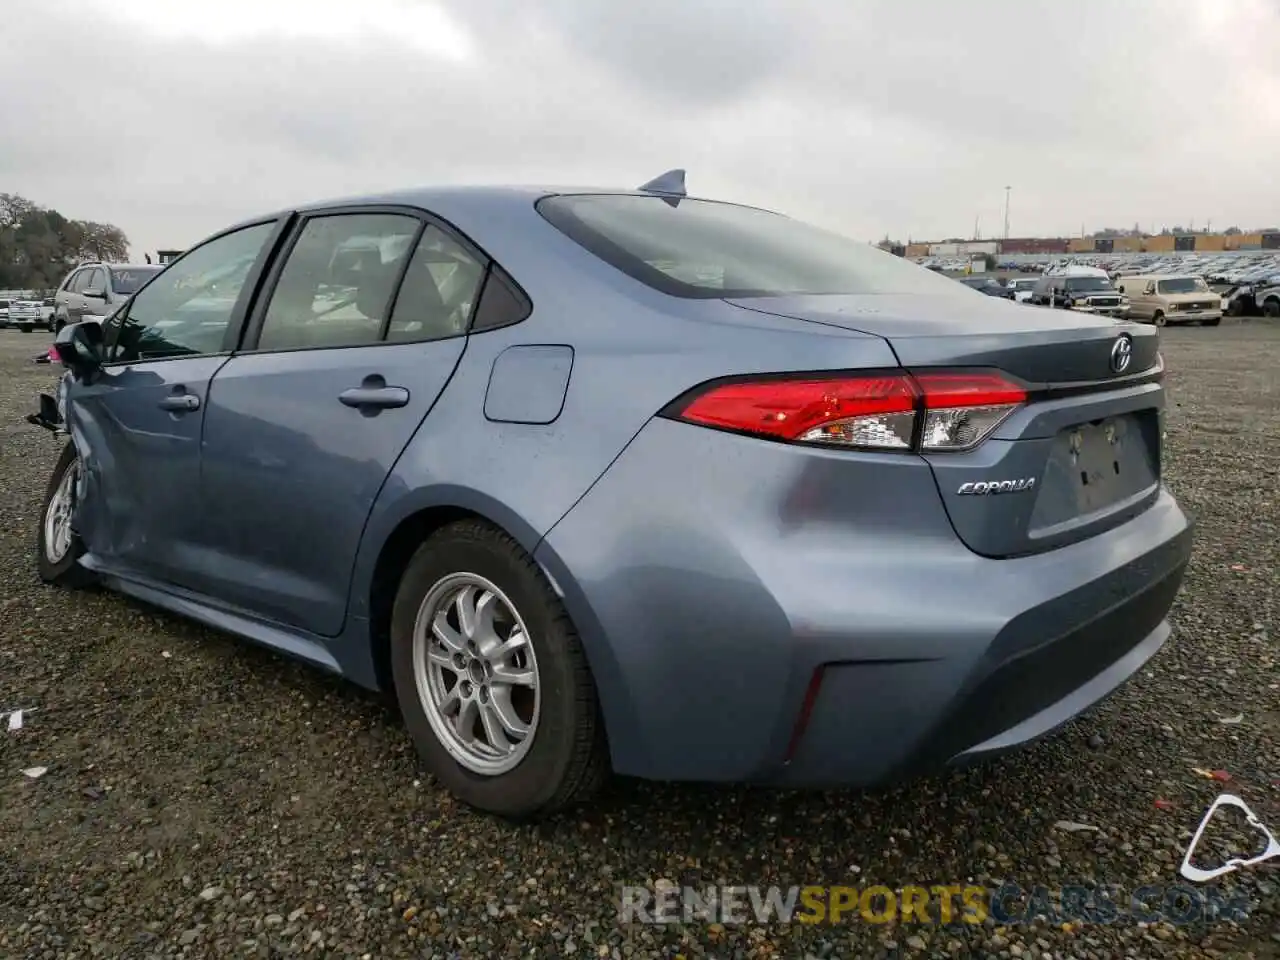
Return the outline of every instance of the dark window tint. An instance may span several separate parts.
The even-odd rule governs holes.
[[[1114,288],[1109,280],[1099,277],[1078,277],[1066,279],[1065,289],[1070,292],[1112,292]]]
[[[421,221],[413,217],[394,214],[343,214],[315,217],[306,221],[288,256],[268,304],[257,346],[260,351],[362,345],[379,341],[395,289]]]
[[[507,273],[498,264],[492,264],[472,326],[473,331],[478,332],[506,326],[523,321],[532,312],[532,305]]]
[[[578,195],[549,197],[538,203],[539,212],[552,224],[595,255],[638,280],[671,295],[689,298],[752,297],[804,294],[913,293],[947,296],[966,296],[955,282],[875,247],[778,214],[731,204],[698,200],[668,202],[665,198],[634,195]]]
[[[156,267],[132,267],[125,269],[111,269],[112,290],[119,296],[129,296],[135,293],[153,276],[162,268]]]
[[[136,295],[127,308],[107,322],[106,341],[113,344],[111,358],[118,361],[133,361],[185,355],[217,353],[223,350],[226,334],[245,283],[275,227],[273,222],[243,228],[205,243],[169,267]]]
[[[437,227],[428,225],[421,237],[396,300],[386,338],[393,341],[435,340],[464,334],[467,330],[484,276],[485,266],[477,257]]]

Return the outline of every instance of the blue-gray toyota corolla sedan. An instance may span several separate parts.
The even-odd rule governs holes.
[[[997,753],[1040,736],[1110,694],[1158,651],[1192,546],[1191,524],[1161,482],[1163,370],[1155,328],[997,300],[871,247],[762,209],[687,197],[679,170],[635,190],[488,188],[422,190],[325,203],[250,220],[198,244],[148,283],[111,319],[64,328],[55,347],[68,373],[32,420],[68,435],[38,528],[39,574],[65,586],[93,581],[394,694],[427,768],[466,803],[510,817],[536,817],[587,797],[610,770],[636,777],[797,785],[871,785]]]

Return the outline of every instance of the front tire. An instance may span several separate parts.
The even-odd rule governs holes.
[[[1152,323],[1158,327],[1164,327],[1167,323],[1167,319],[1164,313],[1158,310],[1153,316]]]
[[[68,440],[59,458],[49,481],[38,527],[37,540],[37,566],[40,579],[46,583],[69,588],[78,588],[90,585],[94,579],[92,573],[80,565],[79,560],[85,552],[84,544],[71,526],[80,474],[80,462],[74,443]]]
[[[607,748],[594,684],[576,629],[535,561],[506,533],[479,520],[454,523],[429,537],[412,558],[403,574],[392,612],[391,656],[394,685],[404,721],[428,770],[459,799],[476,808],[516,820],[538,819],[590,798],[608,773]]]
[[[1263,313],[1269,318],[1275,318],[1280,317],[1280,299],[1274,298],[1268,298],[1263,305]]]

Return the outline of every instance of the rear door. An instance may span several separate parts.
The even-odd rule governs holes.
[[[329,210],[307,216],[295,228],[290,249],[273,271],[269,294],[255,311],[244,346],[216,375],[205,420],[202,489],[206,512],[202,590],[247,611],[320,636],[334,636],[342,629],[354,560],[368,513],[390,470],[448,382],[465,348],[467,328],[488,263],[472,245],[415,209],[368,207]]]
[[[1148,508],[1158,495],[1161,472],[1161,426],[1164,401],[1157,330],[1076,311],[1027,310],[1001,300],[878,295],[872,296],[789,297],[736,301],[737,305],[879,335],[889,343],[903,367],[911,371],[962,370],[998,371],[1024,389],[1028,399],[974,450],[926,454],[957,535],[975,552],[996,558],[1039,552],[1080,540],[1116,526]]]
[[[201,512],[199,493],[200,438],[210,379],[227,358],[242,321],[252,286],[278,227],[273,220],[223,234],[193,249],[169,273],[103,326],[108,362],[92,383],[73,382],[68,393],[69,427],[83,461],[85,483],[75,522],[93,557],[114,572],[140,575],[169,584],[190,586],[191,543]],[[214,276],[224,277],[220,298],[211,304],[205,300]]]
[[[85,268],[81,269],[74,274],[67,285],[66,296],[66,304],[67,322],[72,323],[77,323],[84,319],[86,311],[86,301],[82,293],[91,277],[92,268]]]

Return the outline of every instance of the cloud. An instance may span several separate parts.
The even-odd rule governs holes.
[[[546,182],[633,186],[672,166],[686,166],[692,191],[777,208],[860,237],[941,237],[1000,229],[1005,185],[1012,185],[1012,230],[1025,234],[1205,220],[1249,226],[1280,220],[1280,201],[1257,173],[1280,148],[1280,13],[1266,0],[1165,0],[1160,4],[1089,1],[1053,5],[997,0],[955,4],[822,0],[651,0],[647,5],[578,0],[310,0],[8,0],[6,57],[0,59],[0,187],[75,216],[118,223],[141,250],[187,245],[236,219],[312,199],[435,182]]]

